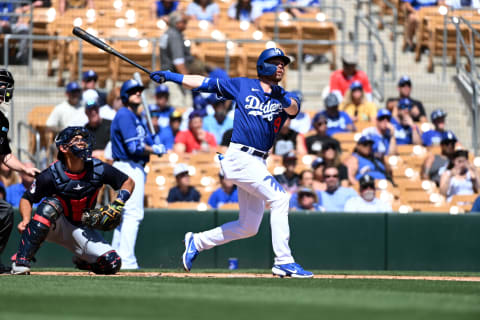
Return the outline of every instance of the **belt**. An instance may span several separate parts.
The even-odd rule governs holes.
[[[263,152],[252,148],[247,146],[242,146],[239,150],[253,155],[261,158],[266,159],[268,158],[268,152]]]

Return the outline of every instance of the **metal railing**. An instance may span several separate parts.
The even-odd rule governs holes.
[[[34,162],[36,167],[40,167],[40,161],[41,163],[40,154],[40,144],[41,140],[40,133],[31,126],[26,123],[20,120],[17,125],[17,158],[22,162],[22,154],[26,154],[30,161]],[[21,139],[23,135],[22,132],[22,128],[27,130],[34,135],[35,139],[35,154],[31,154],[28,149],[21,146]]]

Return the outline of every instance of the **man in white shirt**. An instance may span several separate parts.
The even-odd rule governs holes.
[[[89,121],[85,114],[85,108],[81,101],[82,94],[82,90],[78,83],[74,82],[70,82],[66,87],[66,92],[67,100],[57,105],[47,119],[46,126],[54,132],[58,132],[69,126],[83,126]]]
[[[390,205],[375,197],[376,188],[375,187],[375,181],[372,177],[366,174],[360,178],[359,183],[360,187],[359,191],[360,195],[349,199],[346,201],[344,209],[345,212],[354,212],[373,213],[377,213],[392,212],[392,208]]]

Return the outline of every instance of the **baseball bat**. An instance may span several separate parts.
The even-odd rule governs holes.
[[[156,133],[152,122],[151,117],[150,111],[148,107],[148,103],[146,99],[145,92],[146,91],[142,91],[141,95],[142,101],[143,107],[144,105],[144,110],[146,115],[148,126],[152,135],[155,135]],[[134,79],[143,86],[142,80],[140,74],[137,72],[135,72],[134,75]]]
[[[123,60],[140,69],[146,73],[150,75],[151,71],[137,63],[133,61],[116,50],[93,35],[78,27],[73,27],[72,33],[76,36],[86,41],[96,47],[106,52],[114,55]]]

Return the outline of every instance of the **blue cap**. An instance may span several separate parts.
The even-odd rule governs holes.
[[[157,86],[155,90],[155,95],[164,94],[169,94],[169,89],[166,85],[162,84],[161,84]]]
[[[335,93],[331,93],[325,98],[324,102],[326,107],[328,108],[338,106],[340,103],[338,98],[336,94]]]
[[[398,105],[399,109],[411,109],[412,105],[412,101],[408,98],[403,98],[399,100]]]
[[[67,84],[66,88],[66,92],[69,93],[75,91],[81,91],[81,88],[77,82],[71,82]]]
[[[85,103],[86,110],[87,109],[89,109],[97,107],[97,108],[100,107],[97,100],[93,100],[93,99],[91,100],[87,100]]]
[[[398,86],[402,86],[406,84],[410,85],[411,87],[411,81],[410,77],[409,77],[405,75],[401,77],[398,83]]]
[[[446,115],[448,114],[441,109],[437,109],[433,111],[432,110],[431,116],[431,120],[432,122],[437,119],[448,116]]]
[[[377,119],[381,117],[388,116],[390,119],[391,117],[391,113],[388,109],[382,108],[383,109],[379,109],[377,113]]]
[[[353,91],[358,89],[363,90],[363,88],[362,84],[358,81],[354,81],[350,86],[350,90]]]
[[[321,157],[317,157],[311,164],[311,165],[314,170],[318,168],[319,166],[324,164],[324,159]]]
[[[88,70],[83,73],[82,80],[85,81],[91,79],[95,80],[96,81],[98,80],[98,76],[96,72],[93,70]]]
[[[369,135],[362,135],[357,142],[358,143],[363,144],[369,142],[374,143],[374,142],[373,138]]]
[[[451,130],[443,132],[442,136],[441,143],[449,141],[453,141],[456,142],[458,141],[455,135]]]

